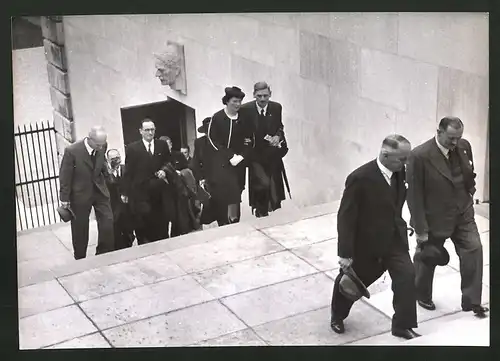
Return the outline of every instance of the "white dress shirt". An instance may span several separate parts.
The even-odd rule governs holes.
[[[387,183],[391,186],[391,178],[393,174],[393,172],[391,171],[383,165],[380,161],[378,157],[377,157],[376,161],[379,168]]]
[[[262,110],[264,110],[264,115],[268,114],[267,113],[268,104],[265,104],[267,105],[263,108],[261,108],[258,104],[257,102],[256,104],[259,115],[262,114]]]
[[[436,135],[435,140],[437,145],[440,150],[447,159],[449,159],[449,149],[446,148],[442,146],[439,142],[437,138],[437,136]]]
[[[91,148],[88,142],[88,140],[86,137],[84,140],[84,144],[90,156],[91,154],[92,156],[92,152],[95,150]]]
[[[143,144],[144,144],[147,151],[149,152],[149,144],[151,144],[151,154],[154,154],[154,139],[149,143],[143,139],[142,138]]]

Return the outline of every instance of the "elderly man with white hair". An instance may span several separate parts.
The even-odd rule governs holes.
[[[71,221],[72,239],[75,260],[81,259],[86,257],[89,238],[89,216],[92,208],[94,208],[98,229],[98,240],[96,255],[112,251],[114,246],[113,216],[110,201],[110,195],[105,180],[108,171],[105,159],[105,154],[107,147],[107,134],[103,127],[94,125],[89,132],[88,136],[82,140],[74,143],[66,148],[61,164],[59,177],[60,185],[60,199],[62,207],[71,209],[75,216]]]

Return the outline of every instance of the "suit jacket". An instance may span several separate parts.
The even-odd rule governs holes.
[[[189,166],[192,171],[195,178],[198,182],[206,177],[205,172],[205,164],[204,159],[206,152],[210,150],[208,146],[208,140],[206,135],[198,138],[194,140],[194,146],[193,157]]]
[[[60,186],[60,199],[62,202],[81,203],[91,202],[92,197],[95,187],[104,196],[109,198],[109,193],[105,181],[105,177],[107,174],[107,166],[105,159],[106,148],[96,152],[96,166],[93,168],[91,157],[87,150],[83,140],[74,143],[66,147],[61,164],[59,176]]]
[[[397,197],[394,196],[394,191],[385,179],[375,160],[373,160],[355,170],[347,177],[345,187],[337,217],[338,237],[338,256],[343,258],[372,257],[382,257],[393,245],[397,231],[399,234],[398,241],[400,245],[408,249],[407,225],[401,214],[406,195],[406,188],[404,183],[405,175],[404,169],[397,173]]]
[[[265,127],[259,126],[259,114],[255,100],[243,104],[240,111],[243,114],[246,121],[250,122],[250,126],[255,137],[253,147],[256,151],[252,152],[252,158],[256,158],[260,160],[267,159],[267,155],[264,153],[269,143],[262,138],[267,134],[280,136],[281,140],[285,141],[284,128],[282,121],[282,108],[281,104],[273,101],[269,101],[265,119]]]
[[[451,172],[444,156],[438,147],[434,137],[413,150],[409,161],[408,172],[408,204],[411,215],[410,223],[417,234],[430,233],[437,237],[449,238],[455,229],[457,213],[460,211],[456,205],[456,192]],[[475,176],[472,152],[470,143],[462,138],[457,145],[458,152],[466,190],[470,195],[470,207],[473,203],[472,197],[475,192]]]
[[[172,150],[171,155],[171,162],[175,169],[180,171],[181,170],[187,168],[189,164],[188,161],[185,157],[180,151]]]
[[[167,165],[171,159],[171,155],[167,143],[154,138],[154,155],[150,155],[141,139],[128,145],[126,148],[124,183],[123,191],[125,195],[129,197],[134,201],[145,201],[149,199],[149,188],[152,182],[155,182],[157,178],[155,173],[160,170],[167,172]]]

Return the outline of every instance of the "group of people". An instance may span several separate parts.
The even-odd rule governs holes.
[[[75,259],[86,258],[89,236],[89,216],[93,207],[98,229],[98,239],[96,255],[131,246],[136,238],[139,245],[156,241],[202,229],[202,225],[216,222],[220,226],[239,222],[241,213],[241,195],[246,186],[246,176],[248,168],[248,181],[249,203],[255,217],[264,217],[281,206],[281,202],[285,199],[285,185],[291,194],[282,159],[288,151],[282,120],[282,108],[279,103],[271,101],[271,88],[265,81],[254,84],[253,94],[256,100],[242,104],[245,94],[239,87],[226,87],[222,101],[224,108],[204,120],[198,131],[204,135],[195,140],[192,158],[188,145],[177,151],[172,149],[172,140],[166,136],[155,137],[156,128],[154,120],[147,118],[142,120],[139,131],[141,139],[126,145],[124,165],[118,149],[107,149],[107,133],[101,126],[92,127],[86,138],[66,147],[60,169],[60,195],[61,207],[72,212],[71,225],[74,254]]]
[[[481,305],[483,266],[483,249],[474,216],[473,199],[476,178],[470,142],[462,138],[465,124],[458,118],[449,116],[441,119],[435,136],[412,150],[410,142],[402,135],[390,135],[384,140],[378,157],[355,170],[347,177],[338,215],[338,252],[340,271],[334,283],[330,327],[337,333],[345,333],[344,321],[347,317],[354,302],[364,296],[369,297],[368,287],[388,271],[392,281],[394,315],[392,319],[392,332],[394,336],[410,339],[421,336],[412,329],[417,328],[417,305],[430,311],[436,310],[436,305],[432,300],[434,271],[437,266],[445,266],[449,261],[449,255],[444,246],[446,239],[451,239],[459,256],[462,294],[461,305],[463,311],[472,312],[478,317],[484,318],[489,309]],[[416,234],[417,246],[412,262],[409,252],[408,239],[408,229]],[[410,229],[402,217],[402,209],[406,200],[411,214]]]
[[[246,172],[248,168],[249,203],[255,217],[264,217],[280,207],[285,197],[285,187],[290,191],[282,159],[288,151],[282,120],[282,106],[270,100],[271,90],[266,82],[257,82],[253,88],[254,101],[242,104],[245,94],[239,87],[226,87],[222,101],[224,108],[204,120],[198,131],[204,135],[196,139],[192,159],[187,147],[175,152],[168,137],[155,138],[155,122],[144,118],[139,129],[141,139],[126,146],[125,165],[117,149],[107,150],[106,133],[102,127],[93,127],[86,138],[66,148],[60,170],[60,198],[63,208],[72,210],[71,228],[75,259],[85,258],[88,244],[90,211],[94,208],[98,229],[96,255],[131,246],[134,239],[143,244],[201,229],[203,225],[216,221],[219,226],[236,223],[240,221],[242,193],[246,186]],[[458,118],[449,116],[441,119],[435,136],[413,150],[409,141],[401,135],[390,135],[384,139],[378,157],[355,170],[347,177],[338,215],[338,253],[340,270],[333,287],[330,327],[337,333],[345,332],[344,322],[354,302],[370,295],[367,288],[388,271],[392,281],[394,315],[392,319],[392,334],[407,339],[421,336],[412,329],[417,328],[417,305],[431,311],[437,309],[432,299],[434,269],[449,263],[449,255],[444,247],[445,240],[451,238],[459,257],[463,311],[472,311],[477,317],[485,317],[489,309],[481,305],[483,261],[483,249],[474,216],[473,199],[476,178],[470,142],[462,138],[465,124]],[[408,230],[416,232],[417,248],[412,261],[409,253]],[[410,229],[402,216],[402,209],[406,201],[411,214]]]

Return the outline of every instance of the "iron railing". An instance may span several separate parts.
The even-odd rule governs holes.
[[[59,169],[55,128],[52,121],[42,121],[27,125],[18,126],[14,134],[15,146],[15,174],[17,230],[24,230],[61,222],[56,210],[59,203]]]

